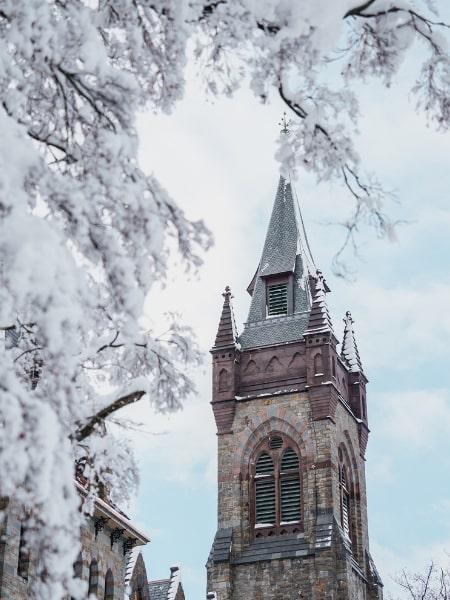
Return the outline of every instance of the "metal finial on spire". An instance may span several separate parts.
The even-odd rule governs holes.
[[[225,290],[222,294],[222,295],[224,298],[230,300],[228,299],[233,298],[231,291],[230,285],[229,287],[228,284],[225,288]]]
[[[283,112],[283,115],[281,121],[280,120],[279,125],[281,128],[280,133],[284,134],[286,135],[290,133],[290,129],[289,128],[292,123],[292,120],[287,118],[286,112]]]

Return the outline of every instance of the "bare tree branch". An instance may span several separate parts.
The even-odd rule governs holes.
[[[82,426],[76,431],[72,437],[78,442],[81,442],[90,436],[95,431],[96,427],[104,422],[107,417],[125,407],[135,403],[141,399],[146,393],[145,391],[136,391],[119,398],[101,410],[90,418],[87,423]]]

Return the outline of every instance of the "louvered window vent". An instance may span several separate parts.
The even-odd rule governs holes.
[[[256,480],[256,525],[269,524],[275,523],[275,481],[270,478]]]
[[[278,316],[287,315],[288,309],[287,284],[280,284],[276,285],[268,286],[267,302],[267,312],[268,316]]]
[[[341,521],[342,527],[346,536],[350,539],[350,495],[347,486],[347,476],[345,468],[341,467],[340,472],[341,499]]]
[[[256,465],[256,475],[268,474],[273,472],[274,466],[272,459],[267,453],[262,453],[258,459]]]
[[[283,446],[283,442],[282,438],[278,436],[275,436],[271,438],[269,442],[269,447],[272,449],[277,449]]]
[[[342,525],[344,532],[347,537],[349,537],[350,532],[349,521],[349,498],[347,492],[343,492],[342,505]]]
[[[286,448],[287,440],[284,435],[278,432],[274,432],[265,439],[254,464],[252,519],[255,530],[255,538],[291,533],[295,533],[299,531],[302,516],[301,501],[301,477],[299,456],[292,446]]]
[[[281,464],[281,470],[282,472],[300,468],[299,467],[299,460],[297,454],[289,447],[285,452],[282,459]]]
[[[281,479],[281,521],[285,523],[300,520],[300,486],[299,477],[296,476],[291,478]]]

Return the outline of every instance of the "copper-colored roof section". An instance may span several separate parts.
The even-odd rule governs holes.
[[[356,341],[353,324],[354,324],[350,311],[347,311],[344,320],[345,325],[342,346],[341,356],[348,366],[351,372],[363,372],[362,365]]]
[[[305,335],[312,334],[326,333],[328,332],[334,334],[331,320],[326,300],[326,294],[329,289],[327,286],[321,271],[317,270],[316,276],[311,278],[312,288],[312,304],[308,322],[308,326]]]
[[[223,294],[224,300],[223,306],[213,350],[222,348],[235,347],[237,340],[237,332],[231,298],[232,300],[231,288],[227,285]]]

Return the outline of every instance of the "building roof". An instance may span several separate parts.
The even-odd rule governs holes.
[[[133,573],[138,557],[140,553],[140,549],[137,545],[132,548],[127,552],[126,559],[126,563],[125,578],[124,583],[126,588],[130,582],[133,575]]]
[[[185,599],[180,576],[180,569],[177,565],[170,568],[171,574],[169,579],[156,580],[148,582],[149,588],[149,594],[150,600],[166,600]]]
[[[95,497],[94,508],[94,516],[100,516],[105,518],[110,522],[110,526],[116,526],[124,529],[123,538],[133,540],[134,544],[140,546],[147,544],[150,540],[149,536],[137,528],[123,512],[112,504],[98,497]],[[78,492],[84,497],[88,494],[86,488],[78,479],[75,481]]]
[[[248,290],[252,297],[248,318],[242,334],[239,339],[243,349],[289,342],[301,339],[307,327],[309,310],[311,306],[311,295],[309,277],[316,272],[297,199],[294,195],[291,183],[280,177],[279,183],[262,253],[256,274],[249,286]],[[287,316],[266,318],[265,277],[283,275],[288,273],[293,273],[293,311]]]
[[[164,579],[160,580],[150,581],[149,584],[150,600],[168,600],[168,594],[170,586],[170,579]]]

